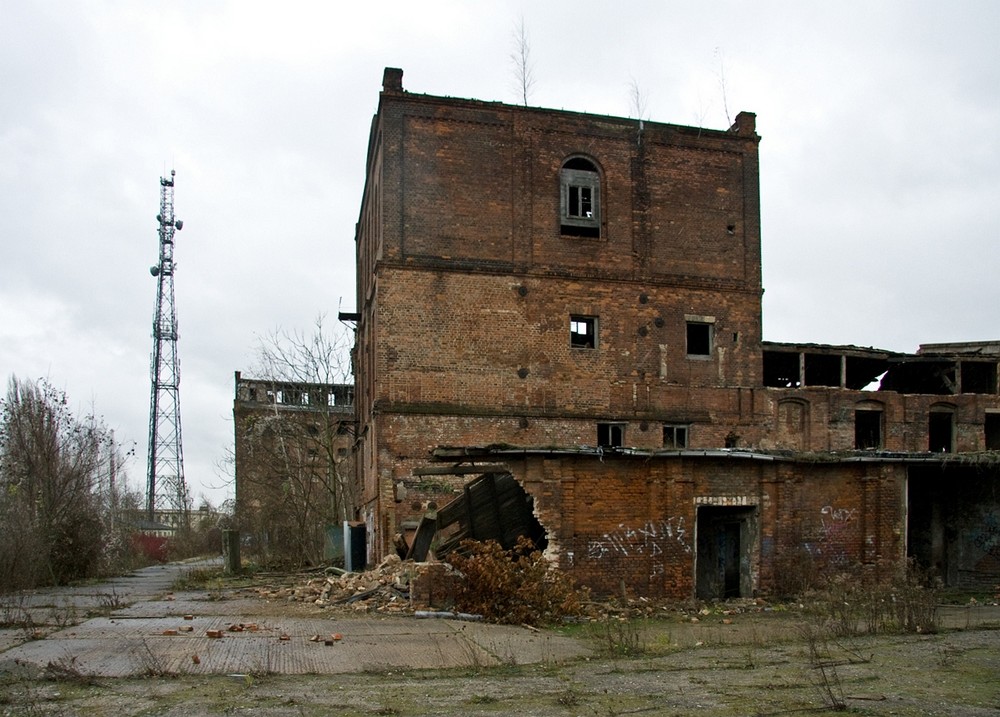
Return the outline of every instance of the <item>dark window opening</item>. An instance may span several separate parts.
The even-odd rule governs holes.
[[[686,448],[688,443],[688,427],[684,425],[664,425],[663,430],[663,446],[666,448]]]
[[[711,345],[712,325],[708,323],[694,322],[687,322],[687,354],[690,356],[707,356],[711,355]]]
[[[577,157],[569,160],[563,165],[560,175],[560,228],[563,235],[600,238],[600,177],[594,164],[585,159]]]
[[[941,395],[950,395],[956,392],[956,368],[953,362],[923,360],[918,358],[891,361],[887,374],[883,377],[880,390],[888,390],[903,393],[917,393]]]
[[[855,448],[861,450],[877,450],[883,448],[882,427],[883,423],[882,418],[884,414],[881,410],[855,410]]]
[[[854,390],[862,390],[876,382],[886,371],[889,365],[887,359],[852,356],[846,356],[845,367],[845,387]]]
[[[572,348],[582,348],[593,349],[597,347],[597,322],[596,317],[570,316],[570,344]]]
[[[764,351],[763,356],[763,377],[764,385],[770,387],[795,388],[800,387],[799,366],[799,353]]]
[[[944,452],[948,453],[953,452],[953,417],[952,413],[944,411],[938,411],[929,413],[928,432],[928,449],[932,452]]]
[[[625,424],[617,423],[599,423],[597,426],[597,442],[600,447],[605,448],[620,447],[624,446],[624,442]]]
[[[820,354],[807,354],[805,356],[805,386],[816,386],[839,387],[841,383],[841,359],[840,355]]]
[[[961,387],[962,393],[997,394],[997,364],[993,362],[971,362],[963,361],[960,365]]]
[[[984,426],[985,434],[985,446],[986,450],[1000,450],[1000,414],[994,413],[987,413],[985,416]]]

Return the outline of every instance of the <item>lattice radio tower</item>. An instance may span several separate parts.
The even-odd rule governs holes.
[[[148,459],[147,518],[154,522],[156,510],[176,511],[186,526],[189,508],[188,497],[184,476],[179,399],[180,370],[177,349],[178,335],[174,296],[174,263],[173,259],[175,231],[182,229],[183,221],[175,220],[173,201],[175,171],[171,170],[170,178],[160,178],[160,212],[157,216],[159,240],[159,262],[150,268],[150,272],[157,280],[156,304],[153,320],[153,347],[151,365],[151,392]]]

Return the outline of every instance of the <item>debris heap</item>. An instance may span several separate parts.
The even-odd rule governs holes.
[[[461,577],[448,563],[403,561],[397,555],[389,555],[372,569],[361,573],[346,573],[328,569],[325,575],[308,578],[295,584],[278,587],[273,586],[261,587],[256,590],[259,596],[268,599],[283,599],[292,602],[310,603],[325,608],[348,608],[364,612],[398,613],[431,607],[446,608],[451,606],[456,585]]]

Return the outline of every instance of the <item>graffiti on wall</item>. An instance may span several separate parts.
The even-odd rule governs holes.
[[[654,521],[650,521],[641,527],[629,527],[621,523],[616,530],[588,542],[587,558],[598,560],[610,556],[628,557],[638,555],[652,557],[661,555],[672,546],[679,546],[685,553],[692,553],[692,548],[688,540],[688,533],[683,517]]]
[[[847,553],[846,544],[850,537],[848,533],[853,532],[856,522],[857,508],[839,508],[833,505],[825,505],[820,510],[820,522],[817,540],[813,542],[808,542],[803,545],[810,554],[817,557],[822,556],[830,563],[835,565],[848,562],[850,557]]]
[[[972,539],[975,546],[984,552],[995,558],[1000,558],[1000,525],[995,514],[991,513],[986,516],[983,524],[980,530],[973,535]]]

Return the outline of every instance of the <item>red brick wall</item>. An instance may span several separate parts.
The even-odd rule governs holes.
[[[562,569],[599,594],[620,594],[622,583],[632,595],[684,599],[694,596],[699,506],[749,507],[755,512],[755,530],[749,552],[754,594],[772,594],[782,586],[777,568],[802,570],[812,576],[873,572],[887,577],[903,563],[903,468],[875,464],[821,467],[791,462],[783,463],[734,458],[639,458],[529,457],[523,466],[511,466],[535,500],[536,514],[549,531],[550,549]]]

